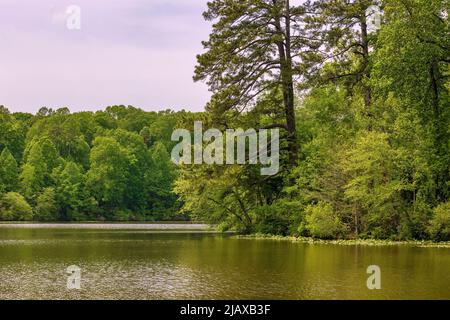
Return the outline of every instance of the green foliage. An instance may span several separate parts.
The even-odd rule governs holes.
[[[178,205],[176,196],[173,192],[173,185],[176,178],[176,173],[174,165],[171,160],[169,153],[163,143],[159,142],[153,145],[149,151],[149,155],[151,170],[148,170],[145,176],[147,189],[147,193],[151,195],[152,203],[149,205],[153,212],[158,212],[158,218],[164,220],[177,213]]]
[[[281,199],[269,205],[261,206],[255,209],[253,214],[254,218],[254,226],[253,231],[261,234],[284,235],[284,236],[288,235],[293,231],[292,229],[295,224],[295,219],[298,219],[298,214],[301,210],[298,202],[293,201],[289,201],[285,199]]]
[[[23,152],[25,141],[25,135],[28,128],[29,121],[25,118],[17,117],[16,119],[15,115],[10,113],[8,109],[1,105],[0,106],[0,150],[8,148],[18,163],[21,159],[21,156]]]
[[[145,220],[170,219],[177,214],[178,205],[176,195],[171,191],[176,174],[176,168],[172,165],[168,151],[174,143],[170,140],[172,131],[180,117],[185,116],[186,112],[175,113],[170,111],[154,112],[147,112],[131,106],[111,106],[106,111],[71,113],[66,107],[55,110],[44,107],[40,109],[36,116],[24,113],[12,114],[4,107],[0,107],[0,194],[12,192],[20,192],[32,207],[35,214],[35,220],[49,221],[116,220]],[[10,219],[30,220],[33,215],[25,214],[19,217],[6,208],[4,216]]]
[[[18,180],[19,172],[18,164],[13,156],[10,152],[8,148],[4,148],[0,155],[0,193],[5,192],[9,192],[17,190],[17,184]]]
[[[371,235],[377,238],[385,238],[396,232],[395,225],[395,221],[399,219],[398,215],[401,209],[401,203],[400,194],[406,187],[398,173],[398,156],[395,150],[389,145],[388,136],[387,134],[375,132],[363,132],[358,138],[354,147],[346,153],[346,159],[343,164],[343,171],[349,175],[349,180],[345,188],[345,195],[355,207],[355,211],[361,211],[364,229],[362,231]]]
[[[36,167],[30,164],[26,164],[22,166],[22,171],[20,175],[20,189],[23,194],[26,198],[30,200],[34,199],[36,194],[42,189],[43,185],[43,178],[41,172],[36,171]]]
[[[415,139],[414,143],[421,147],[427,142],[427,149],[419,148],[423,154],[417,158],[428,165],[426,172],[436,176],[432,182],[426,180],[425,187],[435,189],[430,192],[428,201],[441,201],[450,198],[450,192],[448,182],[450,178],[450,151],[448,143],[450,136],[448,125],[450,117],[450,111],[448,107],[450,103],[448,81],[448,72],[450,57],[449,27],[448,16],[449,5],[448,1],[438,0],[416,0],[412,1],[388,0],[385,7],[385,18],[386,22],[379,34],[379,49],[375,53],[373,77],[372,84],[382,100],[388,100],[394,98],[404,103],[404,110],[398,116],[406,120],[405,115],[412,115],[416,118],[412,126],[403,132],[404,135],[415,135],[414,129],[418,129],[422,136]],[[415,148],[411,148],[408,152],[413,152]]]
[[[313,237],[324,239],[333,239],[339,237],[345,231],[345,227],[337,215],[334,211],[332,205],[329,203],[323,202],[319,202],[319,203],[312,205],[307,206],[305,210],[306,214],[306,223],[305,228],[309,233]]]
[[[45,137],[41,138],[35,138],[26,147],[24,155],[24,164],[19,178],[20,182],[20,188],[27,201],[34,202],[37,194],[41,192],[43,188],[51,186],[53,182],[51,174],[54,169],[60,165],[61,161],[59,154],[54,145],[48,138]]]
[[[4,194],[0,200],[0,220],[15,221],[29,221],[33,219],[33,211],[31,206],[27,202],[24,197],[17,193],[13,192],[9,192]]]
[[[63,220],[95,220],[95,214],[97,211],[97,203],[93,197],[91,196],[86,188],[86,178],[80,166],[73,162],[69,161],[63,165],[54,170],[52,175],[55,181],[56,199],[59,209],[59,218]]]
[[[107,208],[112,209],[118,207],[124,202],[127,185],[128,168],[136,159],[128,150],[120,145],[114,138],[108,137],[99,137],[94,140],[90,158],[91,165],[90,169],[87,173],[87,185],[95,198],[99,203]]]
[[[134,215],[132,211],[125,209],[117,209],[119,210],[115,210],[113,214],[113,220],[116,221],[129,221],[136,220],[136,216],[135,218]]]
[[[440,241],[450,241],[450,202],[447,202],[440,205],[434,209],[433,214],[430,225],[428,230],[432,239]]]
[[[36,204],[34,210],[35,214],[33,219],[40,221],[55,221],[59,220],[59,207],[56,200],[56,194],[54,188],[47,188],[37,197]]]

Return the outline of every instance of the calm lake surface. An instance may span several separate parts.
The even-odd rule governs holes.
[[[0,225],[0,299],[7,299],[422,299],[450,299],[450,248],[425,248],[402,246],[371,247],[363,246],[313,245],[284,241],[236,239],[232,236],[205,232],[205,226],[195,225],[196,231],[189,231],[187,227],[169,227],[135,228],[124,225],[73,226],[65,227],[48,225],[34,226]],[[381,267],[382,290],[369,290],[366,285],[367,277],[366,270],[369,265],[377,265]],[[74,265],[81,267],[81,290],[67,290],[67,267]]]

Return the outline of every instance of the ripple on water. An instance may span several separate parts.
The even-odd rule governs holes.
[[[213,275],[204,274],[189,268],[162,261],[158,263],[105,262],[79,264],[82,271],[81,290],[67,290],[67,284],[66,264],[38,262],[27,264],[18,263],[0,266],[0,299],[130,299],[130,296],[134,299],[197,299],[208,298],[220,294]]]

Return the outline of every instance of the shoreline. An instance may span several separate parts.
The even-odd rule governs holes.
[[[362,239],[350,239],[328,240],[324,240],[307,237],[281,236],[262,234],[254,234],[252,235],[238,235],[233,237],[238,239],[249,240],[260,240],[285,241],[317,245],[331,245],[354,246],[410,246],[424,248],[443,248],[450,249],[450,242],[436,242],[429,240],[406,240],[402,241],[386,240]]]
[[[430,240],[401,240],[403,241],[389,240],[361,239],[343,239],[325,240],[308,237],[283,236],[267,234],[260,234],[240,235],[231,231],[225,232],[216,230],[213,226],[201,222],[179,221],[149,222],[99,222],[95,221],[75,222],[21,222],[17,221],[13,222],[0,221],[0,229],[61,229],[102,230],[147,231],[158,231],[162,232],[179,231],[210,233],[229,235],[233,238],[244,240],[256,240],[279,241],[310,244],[313,245],[330,245],[353,246],[409,246],[423,248],[443,248],[450,249],[450,242],[437,242]]]
[[[198,223],[167,222],[143,223],[111,222],[71,222],[63,223],[59,222],[51,223],[44,223],[36,222],[32,223],[28,222],[12,222],[10,223],[0,223],[0,229],[80,229],[113,230],[146,230],[153,231],[151,230],[170,231],[176,230],[189,231],[200,231],[204,232],[209,231],[215,231],[212,227],[206,224]]]

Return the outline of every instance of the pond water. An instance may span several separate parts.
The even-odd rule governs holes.
[[[423,248],[405,245],[376,247],[364,246],[314,245],[284,241],[238,239],[230,235],[204,232],[205,226],[195,226],[196,231],[189,231],[187,227],[172,225],[161,230],[157,227],[135,228],[121,225],[110,228],[106,225],[62,227],[58,226],[0,225],[0,299],[423,299],[450,299],[450,248]],[[369,265],[378,265],[381,270],[381,290],[368,290],[366,283],[369,276],[366,271]],[[72,265],[78,266],[81,272],[80,289],[67,289],[67,268]]]

